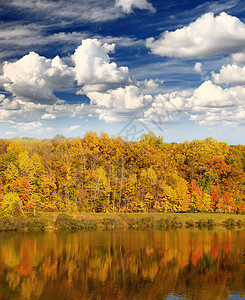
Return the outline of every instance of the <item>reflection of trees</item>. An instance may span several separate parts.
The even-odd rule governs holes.
[[[232,291],[244,292],[245,277],[242,256],[245,249],[245,232],[225,232],[177,231],[149,231],[145,232],[135,231],[125,232],[83,232],[79,233],[11,234],[4,233],[0,235],[0,299],[102,299],[160,299],[164,299],[170,294],[176,293],[191,299],[206,299],[227,298]]]

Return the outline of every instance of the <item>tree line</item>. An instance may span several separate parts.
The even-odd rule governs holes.
[[[245,145],[229,145],[211,138],[181,143],[167,143],[160,137],[151,132],[143,135],[139,141],[126,141],[119,137],[110,137],[105,133],[87,132],[83,138],[56,138],[47,140],[29,139],[0,139],[0,211],[8,213],[30,211],[111,212],[200,212],[245,213]]]

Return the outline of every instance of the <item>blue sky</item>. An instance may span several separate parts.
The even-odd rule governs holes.
[[[168,142],[180,142],[212,136],[230,144],[244,144],[245,112],[245,12],[244,1],[235,0],[223,1],[205,1],[103,0],[57,0],[1,0],[0,14],[0,136],[6,138],[27,136],[41,138],[50,138],[57,134],[68,136],[83,136],[87,131],[106,132],[110,135],[121,136],[129,140],[136,140],[144,133],[151,130]]]

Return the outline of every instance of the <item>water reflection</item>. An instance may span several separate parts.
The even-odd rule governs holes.
[[[231,299],[244,298],[245,292],[245,266],[243,262],[243,255],[245,251],[245,232],[239,231],[235,232],[229,231],[215,232],[205,231],[129,231],[121,232],[105,231],[103,232],[52,233],[0,233],[0,299],[120,299],[208,299]]]

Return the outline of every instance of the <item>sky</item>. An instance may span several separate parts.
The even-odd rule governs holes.
[[[87,131],[105,132],[112,136],[120,136],[127,140],[138,140],[142,134],[152,131],[166,142],[183,142],[187,140],[202,139],[212,136],[229,144],[244,144],[245,130],[245,8],[243,0],[211,1],[139,0],[1,0],[0,13],[0,138],[22,137],[51,138],[58,134],[68,137],[83,137]]]

